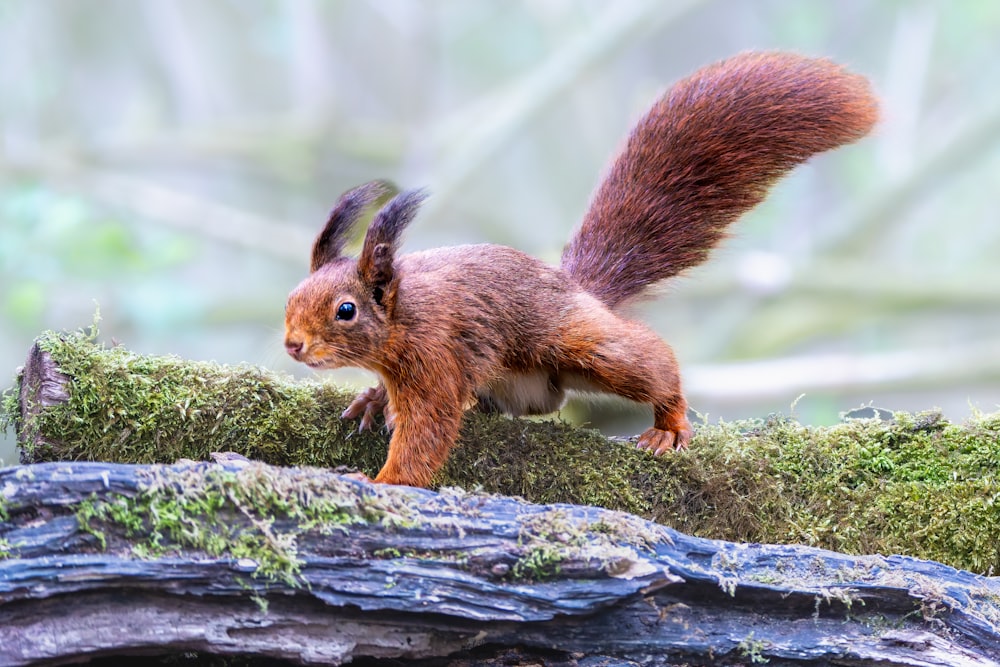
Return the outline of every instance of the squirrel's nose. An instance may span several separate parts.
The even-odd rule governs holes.
[[[291,357],[298,359],[302,352],[304,346],[304,342],[287,339],[286,338],[285,343],[286,350]]]

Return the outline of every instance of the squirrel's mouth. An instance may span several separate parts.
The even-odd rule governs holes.
[[[300,348],[294,346],[289,349],[289,354],[297,361],[304,364],[313,369],[334,369],[344,366],[344,355],[338,350],[325,345],[307,345]]]
[[[301,362],[314,369],[335,369],[343,366],[344,364],[339,356],[323,356],[318,358],[314,357],[300,360]]]

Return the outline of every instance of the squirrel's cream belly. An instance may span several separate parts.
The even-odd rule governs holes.
[[[527,372],[511,372],[493,380],[485,386],[477,389],[477,397],[503,412],[516,416],[544,414],[556,411],[563,403],[565,394],[558,382],[549,372],[542,370]]]
[[[501,411],[516,416],[548,414],[557,411],[565,402],[567,390],[590,393],[601,392],[601,388],[578,374],[566,373],[555,375],[545,370],[538,370],[529,372],[510,372],[477,390],[477,397]]]

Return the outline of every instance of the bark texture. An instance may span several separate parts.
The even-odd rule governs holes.
[[[536,505],[505,497],[370,486],[320,469],[277,468],[232,458],[223,462],[151,466],[90,463],[52,463],[0,469],[0,665],[57,664],[104,656],[176,654],[193,651],[229,656],[261,656],[299,663],[337,665],[356,659],[423,660],[430,664],[464,664],[522,656],[547,664],[722,665],[726,664],[984,666],[1000,661],[1000,581],[907,557],[855,557],[807,547],[738,544],[691,537],[623,513],[568,505]]]

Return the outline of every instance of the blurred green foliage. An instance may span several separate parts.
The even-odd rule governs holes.
[[[195,259],[199,247],[194,241],[160,229],[136,227],[114,217],[82,198],[62,195],[37,184],[22,184],[0,192],[0,215],[4,221],[4,243],[0,248],[3,270],[3,281],[6,286],[3,303],[3,314],[7,321],[22,332],[37,334],[46,324],[45,315],[58,300],[61,286],[71,283],[78,289],[94,289],[101,284],[118,283],[125,287],[152,276],[159,276]]]
[[[678,351],[694,407],[715,417],[737,418],[784,410],[804,392],[795,409],[805,423],[828,423],[863,401],[913,411],[939,406],[959,420],[972,404],[990,412],[1000,401],[1000,215],[994,201],[1000,165],[1000,90],[995,87],[1000,5],[986,0],[810,3],[787,0],[624,1],[576,0],[378,2],[245,0],[31,1],[0,1],[0,314],[0,376],[11,376],[39,331],[85,326],[100,303],[105,334],[143,352],[252,363],[309,376],[285,357],[281,344],[284,297],[305,273],[309,244],[339,192],[374,177],[427,188],[433,193],[407,237],[407,249],[471,242],[499,241],[554,261],[607,161],[633,121],[665,86],[702,65],[748,49],[786,49],[831,57],[871,77],[884,102],[884,119],[875,134],[855,146],[822,156],[783,181],[710,262],[641,311]],[[628,412],[619,402],[572,407],[565,414],[603,425]],[[12,444],[0,441],[0,459],[12,460]],[[608,428],[636,432],[642,425],[629,421]],[[759,358],[789,362],[754,367]]]

